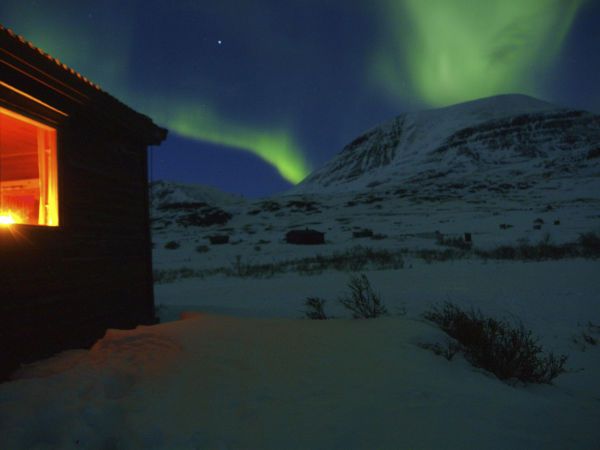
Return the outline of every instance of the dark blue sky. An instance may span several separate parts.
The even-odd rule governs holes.
[[[153,150],[153,178],[205,184],[249,196],[260,196],[283,190],[335,155],[345,144],[367,129],[404,111],[440,106],[493,94],[522,92],[561,104],[600,112],[598,77],[600,70],[600,2],[591,0],[392,0],[362,1],[340,0],[231,0],[211,1],[185,0],[79,1],[3,0],[0,6],[0,22],[98,83],[102,88],[172,131],[165,144]]]

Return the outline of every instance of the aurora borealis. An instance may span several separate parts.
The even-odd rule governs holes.
[[[265,130],[224,120],[218,116],[205,105],[197,105],[184,101],[172,102],[167,99],[156,101],[146,102],[140,99],[139,104],[143,105],[142,110],[149,111],[153,119],[165,125],[173,132],[185,137],[236,149],[249,151],[268,163],[272,164],[283,178],[292,183],[299,183],[309,172],[308,165],[303,154],[294,140],[292,133],[285,130]]]
[[[208,2],[199,0],[68,1],[4,0],[0,5],[0,22],[87,76],[116,97],[170,129],[171,137],[155,152],[154,177],[211,185],[252,196],[269,194],[297,182],[326,161],[361,132],[404,111],[439,106],[502,93],[521,92],[566,105],[600,111],[600,93],[595,81],[600,70],[598,23],[600,19],[600,4],[590,0],[383,0],[368,2],[349,2],[341,0],[269,0]]]
[[[577,12],[584,0],[561,1],[551,0],[490,0],[484,1],[462,0],[405,0],[401,1],[389,0],[391,45],[382,51],[377,62],[380,80],[386,89],[401,97],[407,95],[397,81],[404,70],[408,71],[411,87],[421,100],[432,106],[441,106],[507,92],[517,92],[535,95],[539,93],[534,76],[553,63]],[[402,22],[407,28],[398,27]]]

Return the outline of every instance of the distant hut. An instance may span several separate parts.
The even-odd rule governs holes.
[[[47,356],[64,349],[89,346],[109,328],[126,328],[155,321],[153,291],[147,169],[147,146],[161,144],[168,131],[156,126],[151,120],[121,103],[84,77],[0,25],[0,378],[5,377],[20,363]]]
[[[303,230],[292,230],[286,233],[286,242],[291,244],[304,245],[313,245],[324,244],[325,240],[324,237],[325,233],[321,232],[311,229],[305,229]]]
[[[229,243],[229,235],[213,235],[208,237],[211,244],[212,245],[220,245]]]

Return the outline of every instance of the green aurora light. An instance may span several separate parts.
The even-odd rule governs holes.
[[[308,175],[310,169],[303,153],[294,139],[292,133],[285,130],[264,130],[234,123],[222,119],[204,104],[198,104],[179,102],[164,99],[159,101],[141,101],[133,104],[141,105],[141,109],[173,132],[187,138],[202,141],[251,152],[276,168],[279,174],[290,183],[297,184]]]
[[[432,106],[440,106],[503,93],[518,92],[535,94],[536,89],[535,72],[548,67],[556,57],[578,10],[586,0],[387,0],[386,15],[389,19],[390,43],[384,44],[374,58],[374,74],[377,84],[396,97],[406,99],[413,90],[420,99]]]

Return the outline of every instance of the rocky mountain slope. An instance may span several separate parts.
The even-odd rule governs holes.
[[[420,194],[461,196],[482,190],[499,191],[517,190],[562,179],[587,183],[590,177],[597,180],[600,173],[600,116],[587,112],[563,108],[523,95],[502,95],[433,110],[403,114],[385,124],[374,128],[355,139],[327,164],[310,175],[291,192],[298,193],[327,193],[357,191],[374,188],[415,190]]]

